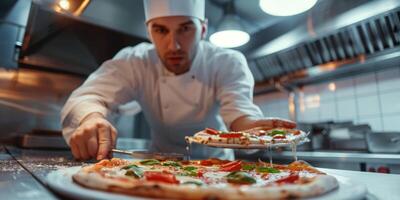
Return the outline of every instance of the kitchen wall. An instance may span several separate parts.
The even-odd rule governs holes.
[[[400,121],[400,63],[398,67],[388,69],[355,76],[321,84],[307,86],[296,92],[296,118],[298,122],[316,122],[333,120],[334,121],[346,121],[350,120],[357,124],[368,123],[374,131],[400,131],[398,124]],[[260,106],[266,116],[273,116],[289,118],[288,99],[288,94],[278,93],[279,92],[257,96],[254,99],[256,104]]]

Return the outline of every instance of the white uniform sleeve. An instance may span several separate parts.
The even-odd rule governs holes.
[[[72,133],[79,125],[82,119],[91,113],[98,112],[106,116],[114,109],[116,109],[119,104],[123,104],[134,99],[137,92],[139,75],[133,73],[132,67],[136,64],[134,60],[129,58],[131,48],[125,48],[118,53],[113,59],[105,62],[94,72],[93,72],[83,84],[72,93],[61,111],[61,119],[63,130],[63,135],[68,145]]]
[[[245,58],[242,53],[237,52],[233,52],[235,53],[228,54],[226,58],[219,59],[225,61],[220,64],[217,74],[217,99],[220,103],[221,108],[220,113],[228,129],[230,129],[231,123],[238,118],[242,116],[251,116],[259,118],[263,117],[262,113],[258,106],[253,103],[253,99],[254,79],[248,67],[247,62]]]

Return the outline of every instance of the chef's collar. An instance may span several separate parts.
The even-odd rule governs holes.
[[[168,70],[166,67],[162,66],[162,71],[164,76],[172,76],[170,77],[175,76],[176,76],[176,74]]]

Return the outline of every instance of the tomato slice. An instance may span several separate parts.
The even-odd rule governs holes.
[[[198,178],[199,177],[203,177],[204,173],[203,171],[199,170],[197,173]]]
[[[145,174],[144,175],[146,179],[146,180],[151,181],[161,182],[174,184],[178,184],[179,182],[176,178],[174,174],[168,173],[158,172],[147,171],[143,173]]]
[[[242,136],[244,134],[240,133],[223,133],[225,134],[220,134],[220,137],[223,138],[238,138]]]
[[[201,160],[199,164],[205,166],[210,166],[214,164],[211,160]]]
[[[278,180],[274,182],[279,184],[284,183],[293,183],[299,179],[300,178],[298,174],[293,174],[289,176]]]
[[[220,166],[222,167],[219,169],[222,171],[232,172],[230,171],[238,171],[242,168],[241,163],[242,165],[242,161],[238,160],[237,161],[233,161]]]
[[[273,136],[273,139],[284,139],[287,137],[284,135],[277,135]]]
[[[210,128],[206,128],[205,131],[207,133],[213,135],[218,135],[218,131],[214,129]]]

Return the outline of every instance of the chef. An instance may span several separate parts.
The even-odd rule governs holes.
[[[116,54],[114,58],[105,62],[78,88],[71,94],[62,111],[61,118],[63,129],[63,135],[70,147],[73,155],[77,159],[84,160],[94,158],[99,160],[107,157],[111,149],[116,143],[117,131],[107,118],[119,105],[134,101],[138,102],[151,128],[151,143],[150,150],[156,152],[167,152],[186,153],[186,143],[184,138],[208,127],[220,130],[227,130],[238,131],[261,126],[294,128],[296,123],[287,120],[272,118],[264,118],[259,108],[252,103],[254,80],[243,55],[237,51],[217,47],[204,40],[207,32],[207,21],[205,17],[205,0],[144,0],[146,24],[149,38],[152,43],[142,43],[132,47],[126,47]],[[196,158],[217,157],[228,159],[234,157],[231,150],[216,148],[209,148],[199,145],[192,147],[191,156]]]

